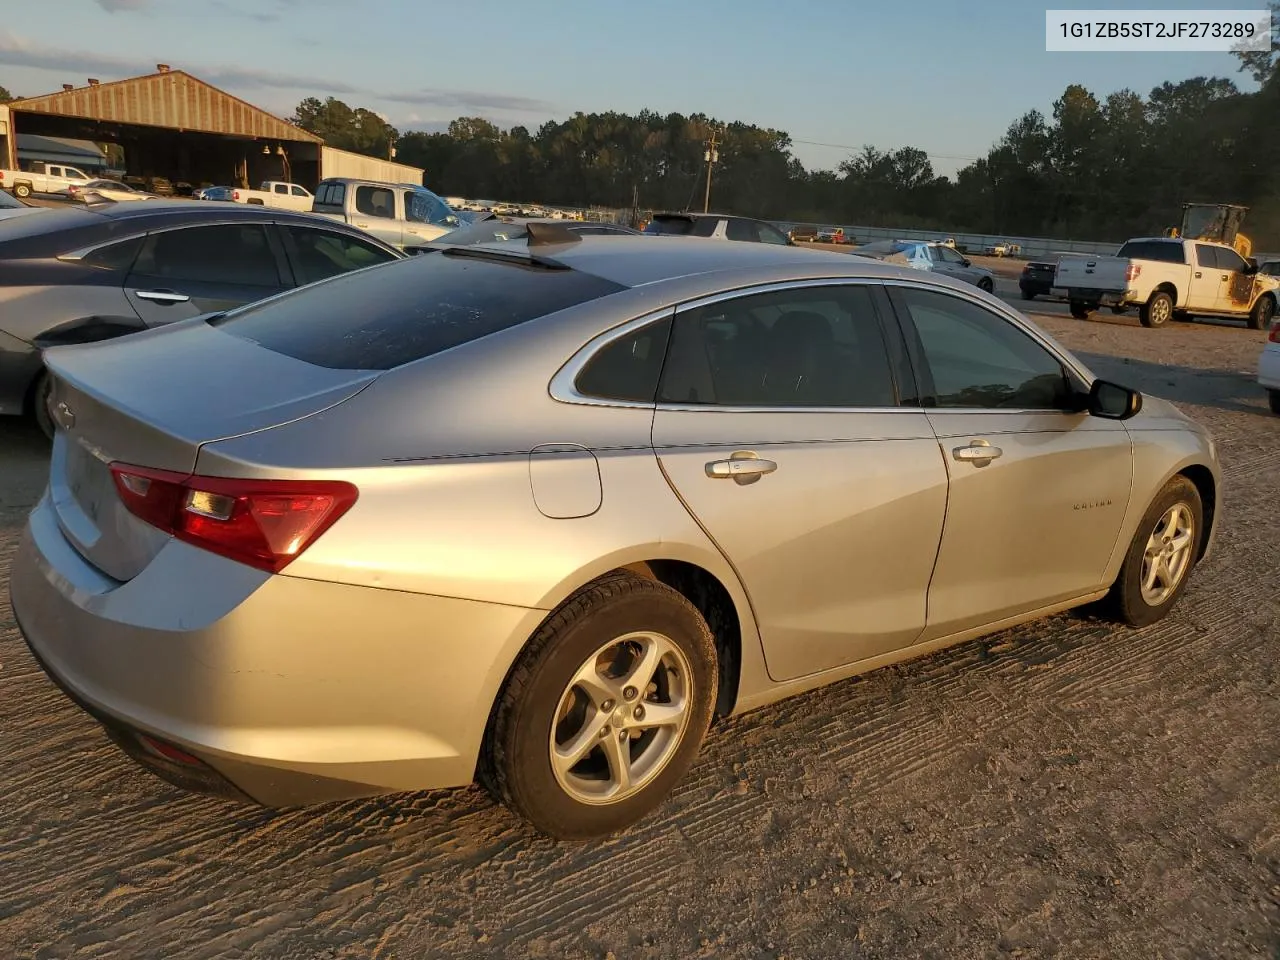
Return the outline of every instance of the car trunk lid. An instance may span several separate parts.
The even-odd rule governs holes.
[[[265,349],[247,340],[224,333],[196,318],[169,327],[99,344],[54,348],[46,353],[46,363],[54,379],[50,410],[58,426],[51,463],[49,493],[64,534],[83,556],[106,575],[123,582],[139,574],[170,537],[130,513],[118,495],[109,464],[116,462],[190,474],[202,445],[308,417],[348,399],[377,377],[377,372],[325,369]]]

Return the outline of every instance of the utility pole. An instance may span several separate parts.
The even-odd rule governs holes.
[[[706,185],[704,199],[704,213],[709,212],[709,202],[711,187],[713,166],[718,160],[718,149],[719,143],[716,132],[714,128],[707,142],[704,157],[707,164]]]

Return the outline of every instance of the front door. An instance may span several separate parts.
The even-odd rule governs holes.
[[[735,568],[749,596],[760,631],[769,672],[776,680],[790,679],[891,651],[915,643],[925,625],[925,601],[945,514],[947,475],[925,412],[900,406],[886,348],[888,303],[881,288],[844,285],[799,285],[683,310],[676,317],[653,425],[653,443],[664,473],[680,498]]]
[[[148,235],[125,282],[125,293],[140,318],[151,327],[207,313],[221,311],[270,296],[286,288],[287,271],[282,274],[283,256],[273,235],[274,224],[238,223],[181,227]]]
[[[1213,311],[1221,309],[1220,295],[1226,279],[1225,272],[1218,266],[1218,248],[1208,244],[1198,243],[1195,247],[1196,264],[1192,268],[1192,274],[1187,299],[1187,309],[1193,312],[1197,310]]]
[[[350,220],[351,224],[388,244],[398,247],[404,247],[404,223],[401,196],[404,191],[387,186],[367,184],[360,184],[355,187],[355,213]]]
[[[1046,346],[1009,319],[956,294],[897,287],[892,295],[909,337],[915,336],[922,393],[931,404],[928,412],[950,480],[946,524],[928,598],[928,627],[921,640],[945,636],[1084,595],[1102,586],[1105,570],[1114,550],[1131,491],[1132,457],[1130,437],[1123,424],[1074,411],[1076,388],[1061,362]]]

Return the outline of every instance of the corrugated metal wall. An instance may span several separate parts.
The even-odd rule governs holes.
[[[195,78],[181,71],[172,71],[110,83],[99,84],[13,102],[8,106],[15,111],[71,116],[118,123],[143,125],[237,136],[311,142],[318,142],[319,138]]]
[[[321,149],[321,178],[339,177],[371,180],[388,183],[405,183],[422,184],[424,171],[419,168],[349,152],[323,145]]]

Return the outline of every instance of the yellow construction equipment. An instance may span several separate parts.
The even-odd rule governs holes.
[[[1241,205],[1229,204],[1184,203],[1181,227],[1168,230],[1168,236],[1179,236],[1185,239],[1212,241],[1230,245],[1245,259],[1252,255],[1252,241],[1239,231],[1249,208]]]

